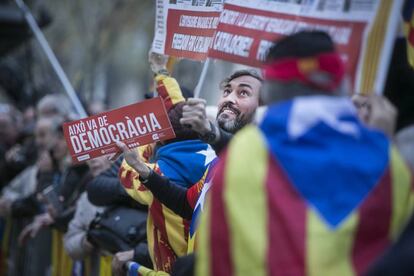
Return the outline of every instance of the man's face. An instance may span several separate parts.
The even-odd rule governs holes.
[[[259,94],[261,86],[261,82],[257,79],[251,76],[246,75],[235,78],[225,85],[220,99],[218,103],[218,108],[217,121],[219,126],[227,132],[234,133],[253,120],[255,111],[259,104]]]
[[[53,153],[53,157],[57,160],[61,160],[66,156],[68,149],[63,135],[57,132],[52,130],[53,127],[51,121],[44,119],[40,119],[37,123],[35,131],[35,141],[38,148],[39,152],[46,151],[50,151]]]

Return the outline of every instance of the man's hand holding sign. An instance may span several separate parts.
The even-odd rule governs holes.
[[[175,136],[173,129],[167,115],[164,104],[160,98],[155,98],[143,102],[134,104],[80,120],[71,122],[64,124],[64,133],[73,161],[77,163],[95,158],[104,155],[113,155],[119,152],[116,142],[122,141],[130,148],[134,148],[143,145],[163,140],[174,138]]]
[[[140,176],[144,179],[147,179],[151,172],[151,170],[141,159],[137,151],[130,149],[127,145],[123,143],[118,141],[116,144],[120,150],[121,150],[124,155],[124,158],[128,165],[138,172]]]

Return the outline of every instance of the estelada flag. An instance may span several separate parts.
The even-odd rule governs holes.
[[[409,63],[413,68],[414,66],[414,0],[406,0],[403,10],[404,27],[404,31],[407,41],[407,55]]]
[[[210,196],[198,230],[196,276],[249,275],[261,276],[270,275],[293,275],[298,276],[363,275],[372,262],[396,239],[411,214],[413,199],[412,177],[409,170],[382,132],[364,127],[357,117],[351,103],[346,99],[336,99],[332,97],[303,97],[277,105],[270,106],[259,126],[247,126],[233,137],[224,155],[220,157],[210,191]]]

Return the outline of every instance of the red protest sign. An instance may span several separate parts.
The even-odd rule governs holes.
[[[81,162],[105,155],[114,154],[118,152],[116,141],[123,141],[128,147],[132,148],[158,141],[174,138],[175,134],[170,122],[164,105],[160,97],[152,99],[126,106],[86,118],[79,120],[63,124],[65,138],[69,148],[72,158],[75,163]]]
[[[353,83],[356,92],[366,92],[371,90],[382,91],[391,51],[396,34],[397,20],[402,4],[402,0],[359,1],[355,0],[345,1],[325,1],[321,0],[303,1],[291,1],[289,2],[276,0],[272,1],[264,0],[226,0],[220,18],[216,33],[209,50],[208,56],[214,58],[256,67],[260,67],[266,56],[268,50],[275,40],[301,30],[320,30],[329,33],[341,54]]]
[[[225,3],[217,30],[209,52],[209,57],[216,58],[257,67],[261,66],[266,56],[268,48],[273,45],[273,41],[287,35],[298,31],[302,29],[315,29],[327,31],[332,37],[342,55],[346,62],[348,70],[353,76],[356,74],[359,55],[362,43],[363,35],[367,22],[360,20],[338,20],[333,12],[331,17],[322,17],[321,14],[315,11],[310,11],[299,13],[294,10],[287,10],[288,4],[284,3],[284,6],[274,4],[258,5],[258,3],[266,1],[257,1],[255,5],[246,5],[244,1],[240,1],[234,0],[229,2],[234,4]]]
[[[164,54],[177,57],[181,57],[198,60],[205,60],[207,57],[208,48],[210,44],[218,23],[223,0],[201,1],[182,1],[156,0],[156,15],[155,34],[152,46],[153,51],[160,54]]]

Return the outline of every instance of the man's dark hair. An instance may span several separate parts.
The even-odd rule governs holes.
[[[331,38],[326,32],[320,31],[300,31],[300,32],[293,34],[282,39],[278,41],[269,49],[268,54],[266,60],[267,62],[283,58],[292,57],[302,58],[309,57],[317,55],[321,53],[332,52],[336,49]]]
[[[257,71],[253,70],[243,69],[244,70],[239,70],[235,72],[231,75],[223,80],[222,81],[220,84],[221,89],[222,88],[225,87],[228,83],[232,81],[232,80],[242,76],[249,76],[254,78],[260,81],[260,82],[264,82],[262,78]]]

